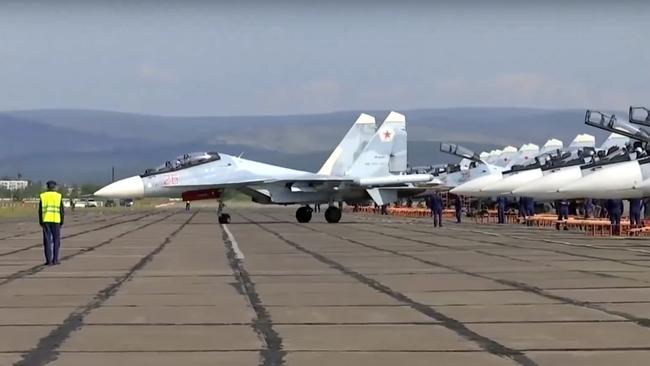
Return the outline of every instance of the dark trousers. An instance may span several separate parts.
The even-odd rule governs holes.
[[[457,223],[461,223],[461,212],[462,212],[460,208],[457,208],[455,211],[455,215]]]
[[[58,262],[59,257],[60,239],[60,224],[54,223],[44,223],[42,227],[43,229],[43,240],[44,252],[46,263],[53,263]]]
[[[497,210],[497,215],[498,223],[501,224],[505,224],[505,208],[499,206]]]
[[[442,227],[442,210],[439,210],[435,209],[433,210],[432,211],[433,221],[434,227]]]
[[[617,213],[610,213],[610,222],[612,226],[612,233],[615,235],[620,235],[621,214]]]
[[[633,228],[637,227],[641,227],[640,214],[640,212],[630,212],[630,226]]]

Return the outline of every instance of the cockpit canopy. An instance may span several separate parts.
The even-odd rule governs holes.
[[[169,160],[155,168],[145,170],[143,176],[151,175],[179,170],[213,161],[216,161],[220,159],[219,153],[213,152],[195,152],[193,153],[189,153],[177,156],[174,160]]]

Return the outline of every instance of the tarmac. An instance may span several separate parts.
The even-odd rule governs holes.
[[[232,208],[232,224],[220,227],[213,209],[198,208],[190,213],[173,207],[156,210],[101,214],[80,210],[67,217],[60,265],[44,267],[40,229],[33,221],[0,223],[0,365],[376,365],[618,365],[646,365],[650,359],[650,240],[590,238],[582,234],[512,225],[503,226],[445,223],[443,228],[433,229],[429,220],[345,213],[341,224],[327,224],[318,213],[310,224],[296,224],[292,208],[274,207]]]

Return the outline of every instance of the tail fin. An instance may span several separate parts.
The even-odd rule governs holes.
[[[491,150],[488,154],[487,164],[488,163],[498,165],[496,164],[499,159],[499,158],[503,152],[503,150],[497,149],[495,150]]]
[[[389,173],[399,173],[407,171],[407,132],[405,126],[405,116],[391,110],[385,121],[396,124],[402,124],[405,128],[395,128],[395,135],[393,139],[393,147],[391,151],[391,156],[389,160]]]
[[[593,135],[585,134],[578,134],[574,139],[569,146],[570,148],[579,149],[586,147],[595,147],[595,138]]]
[[[623,136],[615,133],[611,133],[605,141],[601,144],[600,149],[600,150],[604,150],[606,151],[610,148],[614,146],[625,146],[628,142],[629,144],[630,139],[629,137]]]
[[[539,154],[540,150],[538,145],[530,143],[521,146],[515,158],[513,158],[511,163],[509,164],[510,166],[514,165],[527,164],[533,161],[534,158]]]
[[[390,162],[393,155],[399,156],[398,161],[403,154],[405,160],[406,150],[400,151],[394,151],[395,145],[395,136],[402,134],[405,138],[406,134],[406,123],[404,115],[395,112],[391,112],[384,122],[370,140],[361,153],[346,173],[346,175],[356,177],[370,177],[385,176],[390,174]]]
[[[357,158],[361,153],[376,131],[376,123],[374,117],[364,113],[362,113],[334,150],[318,172],[318,174],[331,175],[344,175],[347,169],[349,169]]]
[[[563,142],[560,140],[553,138],[551,138],[545,143],[539,151],[539,155],[550,153],[558,150],[562,150],[563,148]]]
[[[519,153],[516,147],[511,146],[507,146],[502,150],[495,150],[498,152],[500,151],[500,153],[496,159],[494,164],[498,166],[505,167],[510,166],[515,158],[516,159]]]

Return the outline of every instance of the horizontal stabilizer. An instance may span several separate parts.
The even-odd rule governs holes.
[[[389,204],[398,200],[397,190],[389,189],[373,188],[371,189],[367,189],[368,193],[375,203],[379,205]]]

